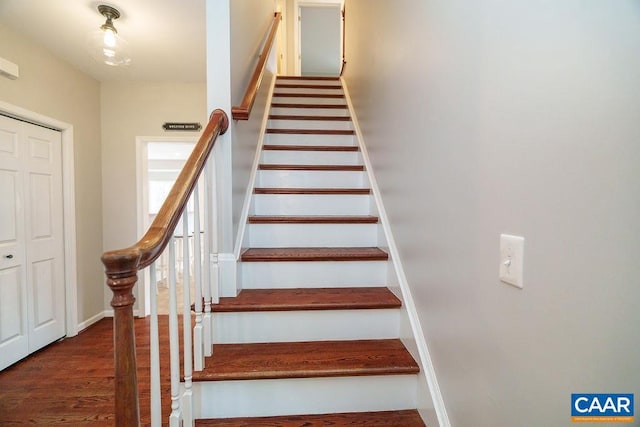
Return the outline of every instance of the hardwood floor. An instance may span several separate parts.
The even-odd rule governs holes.
[[[104,318],[75,337],[57,342],[0,372],[0,426],[31,424],[36,425],[71,425],[114,426],[114,398],[113,347],[112,318]],[[150,425],[149,393],[149,319],[135,319],[141,419],[143,425]],[[170,405],[169,363],[168,355],[161,355],[163,420],[168,420]],[[164,332],[168,327],[168,316],[159,316],[161,348],[168,349],[168,336]]]

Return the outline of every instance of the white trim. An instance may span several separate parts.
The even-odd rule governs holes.
[[[103,317],[114,317],[114,311],[113,309],[110,309],[103,311]],[[134,309],[133,312],[133,316],[136,317],[143,317],[139,309]]]
[[[79,333],[83,331],[92,325],[105,318],[105,317],[113,317],[111,316],[105,316],[105,312],[101,312],[97,314],[84,321],[79,323],[78,326],[78,331]]]
[[[294,22],[293,29],[293,36],[294,44],[293,48],[294,52],[294,75],[299,76],[301,75],[301,32],[300,28],[301,24],[300,15],[301,17],[300,8],[303,7],[331,7],[340,6],[340,14],[344,8],[345,0],[294,0],[293,8],[294,14],[293,18]],[[342,65],[342,42],[341,45],[340,68]],[[342,16],[341,18],[340,27],[342,33]]]
[[[234,252],[236,259],[239,259],[246,230],[251,201],[255,185],[255,181],[261,156],[267,126],[269,119],[270,107],[273,95],[274,88],[277,76],[274,74],[271,82],[266,103],[267,107],[264,114],[258,138],[258,142],[250,175],[247,187],[242,211],[239,220],[239,228],[236,237]]]
[[[260,130],[258,137],[258,141],[250,176],[248,182],[242,211],[240,216],[233,256],[234,263],[233,277],[230,272],[223,274],[223,270],[221,265],[221,296],[236,296],[241,290],[240,270],[241,266],[240,255],[243,248],[247,231],[247,222],[250,211],[255,182],[261,157],[264,140],[269,119],[270,108],[277,76],[274,72],[270,85],[266,102],[266,107],[264,113]]]
[[[148,144],[152,142],[167,143],[197,143],[199,136],[136,136],[136,143],[136,211],[137,239],[141,238],[147,230],[148,224],[146,224],[144,218],[145,212],[148,212],[148,164],[146,160],[148,156],[147,151]],[[149,269],[144,269],[142,274],[138,276],[138,285],[136,298],[138,302],[138,309],[134,310],[135,317],[145,317],[150,314],[150,292]]]
[[[356,135],[369,180],[373,196],[377,205],[380,221],[387,239],[389,254],[394,265],[403,299],[403,305],[406,309],[407,313],[419,354],[420,364],[425,375],[428,387],[440,427],[450,427],[450,423],[435,371],[413,299],[410,290],[408,282],[401,263],[399,254],[384,207],[379,189],[373,173],[361,130],[351,101],[345,80],[341,77],[342,85]]]
[[[66,337],[76,336],[79,330],[78,319],[77,269],[76,226],[75,195],[74,146],[73,125],[36,113],[15,105],[0,101],[0,111],[12,116],[32,123],[46,126],[60,131],[62,140],[62,167],[63,201],[64,247],[65,258],[64,262],[65,280],[65,320]]]

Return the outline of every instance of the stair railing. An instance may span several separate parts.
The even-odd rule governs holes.
[[[248,120],[251,111],[257,95],[264,72],[269,54],[276,38],[278,27],[281,20],[281,12],[275,12],[273,20],[257,64],[253,74],[249,82],[240,106],[232,106],[232,118],[235,120]]]
[[[214,240],[213,235],[215,221],[214,190],[211,186],[212,178],[211,152],[218,136],[225,133],[229,125],[227,115],[219,108],[211,114],[209,121],[156,217],[144,236],[131,247],[105,252],[102,257],[109,286],[113,293],[111,304],[114,312],[115,406],[115,421],[117,426],[140,426],[140,421],[133,309],[135,298],[132,291],[139,271],[149,266],[152,290],[156,290],[157,278],[155,262],[167,247],[169,254],[168,270],[169,293],[169,330],[171,373],[171,414],[168,420],[171,426],[192,425],[191,381],[193,369],[202,370],[205,355],[210,355],[212,338],[211,311],[212,297],[216,292],[216,274],[209,259]],[[160,369],[157,307],[156,294],[151,292],[151,424],[161,426]],[[180,374],[179,322],[177,308],[176,242],[180,239],[182,244],[182,276],[180,282],[183,292],[183,366],[184,386],[181,393]],[[195,323],[192,336],[192,324],[190,287],[192,262],[193,264]],[[200,199],[204,199],[204,220],[200,218]],[[188,205],[193,207],[193,221],[189,219]],[[191,240],[193,244],[193,256],[191,256]],[[181,219],[182,227],[176,230]],[[199,179],[205,185],[198,185]]]

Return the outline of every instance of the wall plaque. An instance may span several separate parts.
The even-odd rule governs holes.
[[[200,123],[188,123],[170,122],[166,122],[162,126],[165,131],[199,131],[203,128]]]

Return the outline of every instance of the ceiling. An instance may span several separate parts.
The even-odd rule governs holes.
[[[108,1],[86,0],[0,0],[0,23],[25,36],[85,73],[100,81],[200,82],[204,82],[206,73],[205,42],[205,0],[122,0]],[[118,9],[122,16],[113,22],[119,35],[129,42],[132,62],[128,67],[115,67],[103,64],[95,60],[86,52],[87,35],[102,25],[105,20],[96,10],[99,4],[107,4]]]

